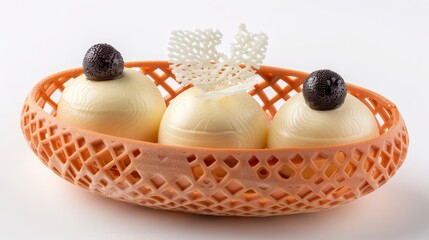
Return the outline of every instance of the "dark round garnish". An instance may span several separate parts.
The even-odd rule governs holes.
[[[303,84],[303,95],[306,102],[309,107],[313,109],[322,111],[327,110],[331,110],[335,109],[339,107],[344,103],[347,93],[347,89],[346,85],[344,81],[340,75],[330,70],[319,70],[311,73],[308,77]]]
[[[84,72],[88,80],[101,81],[110,80],[122,77],[123,73],[124,66],[124,62],[120,52],[119,52],[109,44],[103,44],[99,43],[91,47],[87,52],[83,60],[83,64]]]

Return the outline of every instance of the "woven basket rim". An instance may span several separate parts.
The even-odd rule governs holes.
[[[238,149],[216,148],[195,147],[166,145],[144,141],[115,136],[97,132],[77,127],[60,121],[54,116],[45,111],[35,100],[37,92],[40,90],[45,82],[53,78],[71,76],[75,76],[83,73],[83,67],[79,67],[61,71],[50,75],[49,75],[38,82],[31,90],[27,100],[29,105],[33,108],[38,110],[39,114],[43,114],[44,117],[50,121],[55,122],[60,126],[70,129],[73,129],[81,134],[86,136],[93,135],[97,135],[104,139],[109,139],[113,141],[127,142],[133,144],[144,145],[148,147],[167,150],[188,151],[198,150],[205,151],[231,153],[265,153],[270,152],[274,153],[291,151],[291,152],[311,150],[317,150],[324,151],[335,150],[339,148],[345,148],[354,146],[358,144],[367,145],[371,145],[371,143],[382,139],[387,139],[390,133],[397,128],[402,120],[402,116],[394,103],[380,94],[359,86],[353,84],[347,83],[348,91],[352,90],[358,92],[363,92],[382,101],[391,108],[393,120],[391,127],[386,131],[377,136],[367,140],[352,143],[313,147],[274,148],[254,149]],[[261,65],[257,72],[284,71],[292,72],[298,76],[307,77],[308,73],[290,69],[272,66]],[[143,64],[155,64],[159,66],[169,67],[168,61],[134,61],[132,62],[126,62],[124,66],[129,68],[138,67]]]

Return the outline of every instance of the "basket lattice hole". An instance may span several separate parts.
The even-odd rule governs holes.
[[[306,199],[308,200],[306,201],[313,202],[314,202],[320,199],[321,199],[321,197],[315,194],[314,194]]]
[[[152,189],[148,186],[144,184],[136,190],[138,191],[138,192],[144,195],[146,195],[152,192]]]
[[[266,168],[262,166],[263,167],[261,167],[257,170],[257,174],[260,179],[264,179],[268,177],[270,174],[270,173]]]
[[[234,195],[243,189],[244,189],[244,186],[239,183],[238,181],[234,180],[230,182],[225,186],[225,189],[232,195]]]
[[[85,138],[81,137],[79,137],[78,139],[77,137],[76,143],[79,148],[81,148],[85,146],[86,145],[86,141]]]
[[[330,195],[335,189],[333,186],[329,185],[325,186],[323,189],[322,187],[322,192],[326,195]]]
[[[46,143],[42,143],[42,145],[41,145],[44,152],[48,157],[51,157],[53,154],[52,148],[51,147],[49,143],[50,142],[44,142]]]
[[[278,85],[283,91],[285,87],[289,86],[287,82],[285,80],[281,79],[280,78],[277,82]]]
[[[206,156],[203,160],[204,164],[208,167],[210,167],[214,162],[215,164],[216,160],[212,155],[210,155]]]
[[[62,91],[60,88],[57,88],[51,95],[47,96],[49,98],[44,105],[43,108],[44,111],[52,115],[55,115],[57,107],[57,103],[58,103],[61,97]]]
[[[319,199],[319,203],[318,201],[319,205],[323,206],[324,205],[325,205],[331,201],[328,199],[321,199],[320,201]]]
[[[157,202],[162,203],[163,203],[167,200],[160,196],[155,195],[157,196],[151,196],[151,198]]]
[[[336,197],[336,199],[340,197],[345,194],[348,190],[346,187],[342,186],[342,187],[337,188],[332,194],[335,199]]]
[[[260,161],[256,156],[252,156],[248,161],[248,163],[250,167],[254,167],[258,165]]]
[[[314,176],[315,172],[311,166],[307,166],[302,172],[301,175],[304,179],[308,180],[312,178]]]
[[[347,199],[351,199],[356,197],[356,195],[352,192],[350,192],[345,194],[344,193],[343,198],[347,200]]]
[[[290,98],[291,97],[292,97],[296,95],[301,92],[301,87],[296,88],[298,89],[291,89],[291,92],[290,90],[288,94]]]
[[[228,167],[232,168],[236,167],[239,162],[236,158],[230,155],[223,160]]]
[[[218,191],[211,196],[211,197],[219,203],[223,202],[226,198],[227,200],[227,196],[221,192],[219,191]]]
[[[197,191],[194,191],[188,194],[188,196],[191,200],[195,200],[199,199],[203,197],[203,194],[200,192],[196,190]]]
[[[380,129],[381,127],[382,129],[382,125],[383,126],[385,122],[383,118],[380,114],[381,113],[377,113],[376,115],[375,113],[375,117],[378,123]]]
[[[277,189],[273,191],[270,195],[272,197],[277,201],[278,201],[285,197],[289,195],[286,191],[279,189]]]
[[[259,206],[264,207],[268,204],[269,204],[269,201],[266,199],[262,199],[258,201],[259,205]],[[263,212],[263,210],[258,210],[261,212]]]
[[[88,166],[88,170],[94,175],[97,174],[100,169],[96,164],[93,164]]]
[[[408,135],[406,133],[402,133],[401,139],[402,139],[404,145],[408,145]]]
[[[78,184],[87,189],[88,189],[90,184],[92,183],[92,179],[88,176],[86,175],[81,178],[79,178],[78,183]]]
[[[136,149],[132,151],[132,156],[135,158],[141,157],[139,156],[142,154],[140,150],[138,149]]]
[[[73,144],[67,144],[64,149],[67,156],[69,156],[69,157],[73,155],[76,151],[75,145]]]
[[[215,203],[209,200],[202,200],[204,201],[199,201],[198,204],[200,204],[204,206],[205,207],[209,207],[215,204]],[[213,211],[209,209],[205,209],[205,211],[207,211],[211,213]]]
[[[398,167],[401,155],[400,153],[395,151],[393,154],[393,160],[394,164]],[[384,161],[388,161],[388,158],[385,160]],[[383,161],[381,162],[383,163]]]
[[[305,199],[310,193],[311,195],[312,190],[307,187],[305,187],[301,189],[297,194],[301,199]]]
[[[171,97],[170,93],[163,87],[158,87],[159,91],[160,91],[162,96],[163,96],[164,99],[168,97]]]
[[[298,154],[297,154],[289,160],[298,168],[300,167],[304,160],[302,156]]]
[[[54,112],[54,108],[48,101],[48,103],[44,105],[43,110],[48,113],[51,114]]]
[[[158,68],[152,72],[156,73],[157,76],[159,76],[159,78],[162,78],[165,73],[162,69]]]
[[[231,201],[230,199],[228,203],[229,207],[235,207],[238,203],[238,201],[233,199]],[[235,211],[234,209],[233,211]]]
[[[253,189],[248,189],[250,190],[246,190],[243,194],[243,196],[242,196],[244,200],[248,202],[260,198],[259,194],[254,191]]]
[[[395,138],[394,141],[395,148],[399,151],[403,150],[402,149],[402,144],[400,140],[401,139]]]
[[[68,171],[64,174],[66,175],[64,176],[66,180],[72,183],[74,183],[74,180],[76,175],[72,175],[72,174],[76,174],[72,171]]]
[[[256,95],[252,97],[258,102],[261,107],[265,106],[264,105],[264,102],[262,100],[259,95]]]
[[[280,160],[276,157],[272,155],[268,157],[266,161],[269,166],[272,167],[276,165],[279,161]]]
[[[371,158],[376,158],[380,150],[379,148],[375,146],[371,146],[369,150],[369,156],[373,157]]]
[[[372,175],[374,179],[377,179],[384,173],[376,167],[374,167],[372,174]]]
[[[278,110],[282,107],[285,101],[279,100],[275,102],[274,105],[275,109]]]
[[[384,108],[381,108],[378,114],[379,114],[381,119],[377,119],[379,121],[380,125],[380,134],[381,134],[389,130],[389,127],[393,124],[389,123],[392,121],[392,112],[389,110],[383,107]],[[377,116],[375,117],[377,118]]]
[[[112,153],[111,155],[108,149],[104,149],[99,152],[97,152],[98,162],[101,163],[102,166],[104,166],[111,162],[112,162],[113,158]],[[116,170],[117,171],[118,171],[117,167]]]
[[[353,176],[353,175],[356,171],[357,170],[357,166],[354,163],[350,162],[345,166],[344,171],[349,177]]]
[[[344,152],[340,151],[336,153],[335,158],[338,163],[343,164],[346,159],[346,154]]]
[[[343,176],[340,177],[335,180],[339,183],[341,183],[347,179]]]
[[[291,205],[292,204],[296,203],[298,200],[296,198],[292,197],[286,197],[286,199],[285,199],[287,204]]]
[[[121,172],[125,171],[126,168],[131,165],[131,161],[130,156],[126,155],[123,156],[118,158],[117,162],[116,164]],[[110,156],[112,156],[111,154]]]
[[[126,179],[121,179],[117,184],[117,188],[118,188],[123,191],[131,186],[124,180]]]
[[[116,157],[123,155],[121,154],[125,153],[125,147],[122,145],[117,145],[119,146],[115,146],[113,147],[113,151],[115,155],[116,156],[118,156]]]
[[[363,102],[373,113],[377,105],[377,102],[372,99],[368,98],[364,98],[362,102]]]
[[[192,184],[189,179],[185,176],[183,176],[176,181],[176,185],[183,191],[184,191],[189,188]]]
[[[188,163],[190,163],[194,162],[197,158],[193,153],[191,156],[190,154],[187,158]]]
[[[150,179],[150,181],[155,188],[158,189],[165,185],[167,183],[163,177],[159,175],[156,175]]]
[[[331,178],[335,176],[337,174],[338,170],[338,169],[335,164],[332,163],[331,162],[325,170],[324,173],[327,178]]]
[[[134,184],[142,179],[141,175],[136,171],[134,171],[136,170],[132,171],[130,175],[132,177],[128,180],[132,180],[130,182]]]
[[[70,160],[70,165],[78,172],[80,171],[83,165],[82,161],[78,158],[74,158]]]
[[[366,172],[370,172],[375,164],[374,160],[370,159],[371,158],[366,158],[364,162],[364,169]]]
[[[317,185],[318,185],[324,182],[324,178],[321,177],[319,178],[313,182]]]
[[[354,150],[352,155],[354,160],[359,161],[360,161],[361,157],[363,156],[363,152],[358,149],[356,149]]]
[[[175,189],[169,188],[164,191],[162,193],[163,196],[170,200],[174,199],[177,195],[177,193],[173,190]]]
[[[175,91],[181,88],[181,85],[174,79],[170,77],[166,79],[165,82]]]
[[[106,146],[102,140],[98,140],[98,141],[91,143],[91,145],[93,149],[95,152],[99,152],[105,149],[106,147]]]
[[[58,88],[49,96],[52,101],[56,103],[58,103],[60,99],[62,94],[62,89],[60,88]]]
[[[381,178],[378,182],[379,186],[380,186],[387,182],[387,180],[384,176],[382,177]],[[394,171],[392,170],[391,170],[389,167],[389,171],[390,171]],[[389,176],[392,174],[389,172]]]
[[[216,168],[212,170],[212,174],[217,182],[219,183],[226,177],[228,173],[223,167],[219,166],[217,167]]]
[[[109,173],[109,177],[112,179],[110,180],[114,180],[117,179],[120,175],[120,173],[116,165],[113,166],[108,169],[108,172],[112,173],[110,175]]]
[[[288,179],[294,176],[295,175],[295,171],[289,166],[287,165],[282,166],[279,170],[278,173],[280,177],[287,180]]]
[[[200,165],[196,165],[196,166],[191,167],[192,173],[195,179],[195,180],[199,180],[204,174],[204,171]]]

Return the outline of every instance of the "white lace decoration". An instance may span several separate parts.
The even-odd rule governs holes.
[[[218,30],[211,29],[190,31],[186,30],[176,31],[172,32],[169,43],[169,55],[171,66],[178,82],[180,82],[182,86],[186,86],[191,83],[205,91],[204,97],[218,97],[249,89],[255,84],[254,79],[256,72],[265,57],[268,41],[268,37],[263,33],[251,33],[247,31],[245,25],[243,24],[239,26],[239,31],[235,36],[235,40],[231,46],[231,55],[229,56],[219,52],[216,47],[220,45],[223,34]]]

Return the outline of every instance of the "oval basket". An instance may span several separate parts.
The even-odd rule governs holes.
[[[265,216],[311,212],[333,208],[368,194],[386,183],[403,163],[408,150],[408,133],[402,117],[394,104],[378,94],[348,83],[348,91],[362,101],[372,112],[378,121],[380,136],[370,140],[353,144],[324,147],[296,149],[215,149],[169,146],[121,138],[76,128],[58,121],[55,116],[57,104],[61,93],[69,80],[83,73],[82,69],[74,69],[55,74],[44,79],[35,86],[27,98],[22,110],[21,127],[28,144],[45,165],[62,178],[91,192],[117,200],[154,208],[212,215]],[[306,73],[263,65],[257,72],[260,80],[249,93],[259,101],[270,120],[275,114],[278,107],[295,93],[300,92],[303,80],[307,77]],[[167,103],[185,89],[176,82],[167,61],[153,62],[132,62],[125,65],[141,71],[153,79],[165,96]]]

